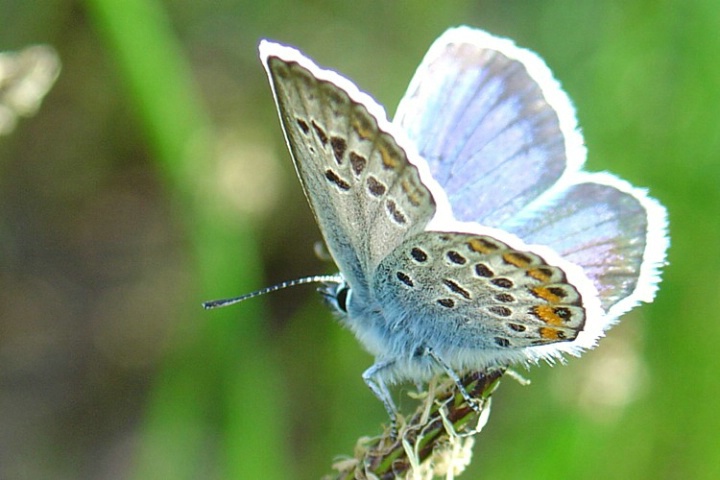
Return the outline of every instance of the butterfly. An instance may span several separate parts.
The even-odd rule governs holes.
[[[666,210],[643,191],[608,173],[586,173],[582,169],[586,154],[571,102],[543,61],[536,54],[476,28],[459,27],[448,30],[434,42],[415,74],[392,122],[378,103],[343,76],[319,66],[295,49],[263,40],[258,49],[268,75],[284,134],[301,182],[328,249],[339,269],[338,275],[311,277],[291,283],[323,281],[322,291],[342,322],[375,357],[375,362],[362,377],[395,420],[396,409],[387,385],[406,380],[421,382],[443,371],[459,383],[459,373],[515,364],[554,360],[592,348],[619,316],[640,302],[653,300],[668,244]]]

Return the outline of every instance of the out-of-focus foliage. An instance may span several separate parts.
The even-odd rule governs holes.
[[[541,1],[357,2],[299,1],[86,0],[0,0],[0,51],[17,51],[30,44],[52,44],[62,60],[63,71],[34,118],[21,118],[13,134],[0,138],[0,478],[319,478],[338,454],[349,453],[359,436],[377,434],[386,414],[359,377],[371,361],[348,332],[339,328],[309,286],[282,292],[219,312],[202,312],[201,300],[236,294],[274,282],[333,269],[312,253],[319,236],[285,148],[267,82],[255,50],[261,37],[293,44],[321,63],[350,77],[392,111],[431,41],[449,26],[467,23],[507,37],[541,54],[574,100],[589,150],[588,169],[609,171],[646,188],[669,209],[672,246],[657,302],[635,309],[591,352],[565,366],[535,368],[525,373],[534,382],[526,388],[506,379],[495,394],[489,424],[476,441],[474,462],[463,478],[720,478],[717,362],[714,355],[720,334],[720,260],[713,256],[720,234],[720,35],[720,12],[714,0],[649,2]]]

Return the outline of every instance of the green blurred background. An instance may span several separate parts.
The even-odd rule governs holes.
[[[359,377],[372,360],[334,321],[311,287],[299,287],[220,311],[202,312],[201,300],[238,294],[286,279],[333,270],[312,253],[320,237],[295,176],[256,49],[261,37],[293,44],[321,63],[346,74],[393,112],[413,72],[431,42],[450,25],[469,24],[509,38],[541,54],[575,102],[589,149],[588,169],[609,171],[646,188],[670,210],[672,246],[657,302],[635,310],[594,350],[562,367],[530,369],[530,387],[506,379],[495,396],[490,422],[476,442],[473,466],[462,478],[720,478],[720,425],[717,351],[720,343],[720,261],[701,252],[717,251],[720,234],[720,10],[716,0],[620,1],[316,1],[0,0],[0,50],[15,50],[40,41],[55,46],[64,64],[61,76],[36,116],[21,121],[13,135],[0,138],[0,479],[319,478],[338,454],[350,454],[358,436],[377,434],[386,414]]]

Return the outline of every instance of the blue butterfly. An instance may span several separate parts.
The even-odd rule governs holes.
[[[259,47],[275,98],[283,130],[300,179],[326,243],[341,273],[293,282],[323,281],[323,292],[343,322],[377,360],[362,376],[394,420],[396,410],[387,385],[404,380],[423,381],[442,371],[459,381],[459,373],[506,365],[556,359],[592,348],[619,316],[641,302],[653,300],[668,244],[666,210],[644,192],[609,174],[582,172],[586,154],[571,102],[538,55],[480,30],[461,27],[448,30],[433,44],[415,74],[391,124],[381,106],[347,79],[319,67],[295,49],[264,40]]]

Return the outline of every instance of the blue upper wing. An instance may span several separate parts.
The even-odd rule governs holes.
[[[599,292],[603,308],[611,321],[641,301],[652,301],[659,281],[659,269],[663,265],[668,244],[666,211],[658,202],[647,196],[644,190],[635,188],[607,173],[581,173],[574,178],[575,182],[550,194],[536,209],[530,209],[501,227],[530,243],[549,246],[566,259],[582,267]]]
[[[448,195],[455,217],[460,220],[477,222],[489,226],[498,226],[516,214],[556,182],[564,173],[578,170],[584,161],[585,153],[581,136],[577,131],[574,111],[570,101],[541,59],[531,52],[517,47],[509,40],[498,38],[479,30],[462,27],[449,30],[435,41],[419,67],[398,109],[394,121],[406,131],[430,166],[432,174]]]

